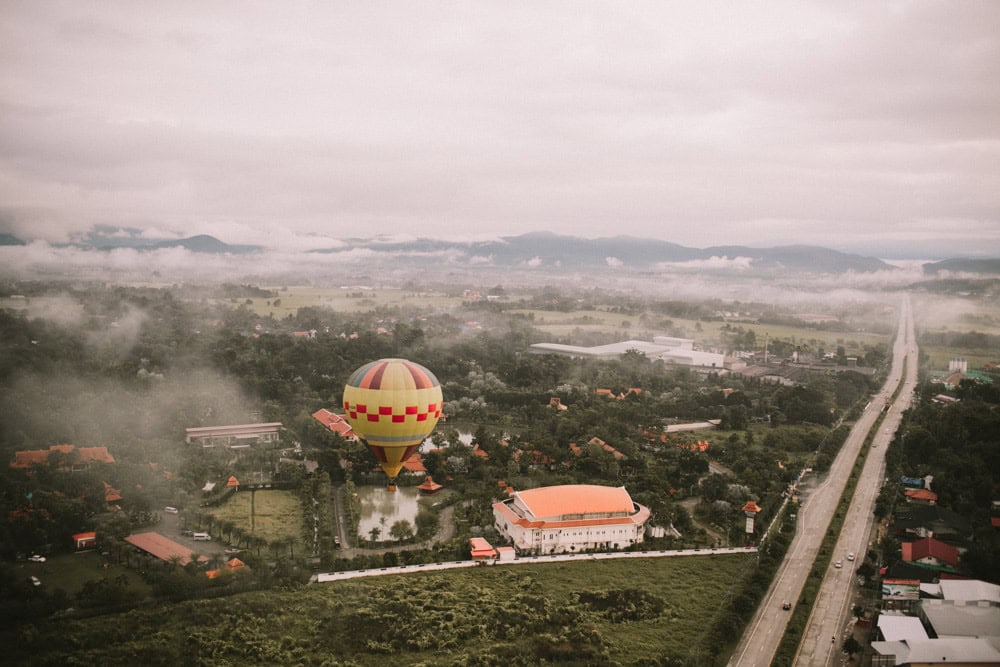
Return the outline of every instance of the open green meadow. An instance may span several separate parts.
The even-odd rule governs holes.
[[[531,665],[545,659],[580,664],[647,664],[666,658],[711,661],[703,652],[717,614],[730,606],[739,581],[752,567],[750,555],[628,559],[488,567],[380,577],[314,585],[293,591],[251,592],[218,599],[185,602],[158,609],[138,609],[123,615],[59,622],[18,646],[36,665],[62,664],[68,658],[100,664],[191,664],[416,665]]]
[[[299,496],[294,491],[274,490],[262,490],[260,491],[240,491],[234,494],[222,505],[207,512],[218,519],[229,522],[249,533],[253,534],[270,542],[277,542],[289,539],[295,539],[301,543],[303,524],[303,513]],[[251,513],[251,499],[254,507]]]
[[[48,592],[62,589],[72,598],[77,595],[87,583],[124,577],[126,588],[135,599],[140,599],[150,594],[151,588],[136,571],[123,566],[111,563],[105,568],[105,559],[95,550],[85,552],[65,554],[49,557],[45,563],[22,562],[16,565],[16,572],[25,576],[36,576]]]
[[[368,312],[382,308],[398,307],[403,305],[430,310],[461,304],[461,297],[450,296],[437,292],[394,289],[375,289],[349,286],[341,288],[298,286],[268,288],[276,292],[277,296],[270,298],[237,299],[238,303],[252,302],[251,307],[255,313],[263,317],[270,315],[278,319],[295,314],[300,308],[313,307],[328,308],[338,312],[357,313]]]

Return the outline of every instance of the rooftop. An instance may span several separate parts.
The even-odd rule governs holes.
[[[156,532],[147,532],[130,535],[124,538],[126,542],[166,562],[170,562],[175,556],[179,558],[179,563],[184,566],[190,562],[194,551]],[[207,562],[207,557],[200,555],[198,562]]]
[[[538,488],[516,492],[515,496],[524,504],[535,518],[551,518],[569,515],[602,514],[632,514],[635,510],[634,503],[624,487],[610,487],[595,485],[563,485]]]

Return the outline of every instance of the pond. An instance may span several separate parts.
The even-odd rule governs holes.
[[[438,447],[432,441],[431,437],[427,437],[421,444],[418,451],[422,453],[427,453]],[[458,438],[464,445],[471,446],[473,437],[473,433],[470,432],[458,431]]]
[[[412,532],[416,532],[415,520],[419,509],[419,493],[416,487],[399,487],[394,493],[381,486],[360,486],[355,489],[360,503],[360,518],[358,532],[359,540],[370,540],[373,529],[378,528],[379,532],[378,541],[395,541],[389,533],[394,523],[401,520],[409,522]]]

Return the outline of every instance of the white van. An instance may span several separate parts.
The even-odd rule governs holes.
[[[172,514],[178,514],[178,509],[174,507],[170,506],[166,506],[168,507],[164,507],[164,512]]]
[[[196,541],[211,541],[211,538],[209,534],[205,532],[193,532],[192,539]]]

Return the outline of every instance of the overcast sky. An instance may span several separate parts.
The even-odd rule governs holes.
[[[924,255],[955,253],[1000,255],[1000,2],[606,2],[393,2],[1,2],[0,13],[0,231],[61,242],[97,224],[139,228],[150,238],[211,234],[229,243],[256,243],[290,250],[329,245],[329,238],[399,235],[470,239],[544,230],[594,237],[624,234],[663,239],[691,246],[808,243],[884,255],[893,247]]]

